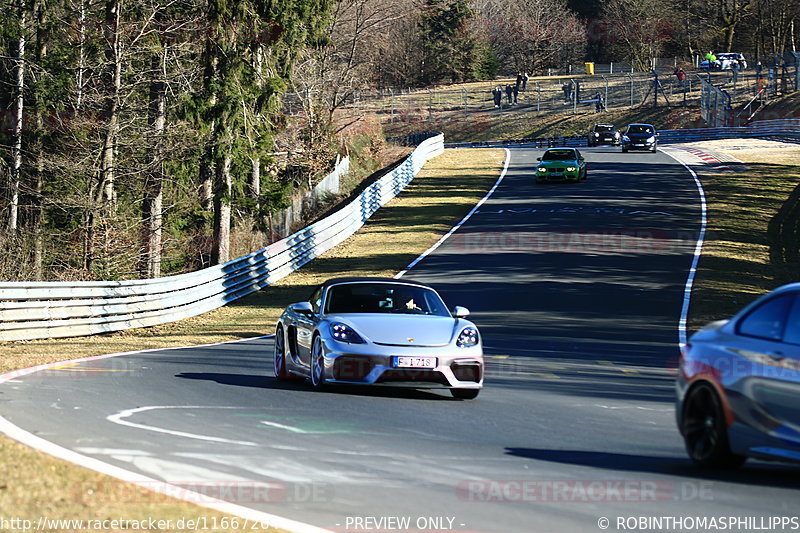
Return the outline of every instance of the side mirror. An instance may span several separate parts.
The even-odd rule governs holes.
[[[452,315],[456,318],[464,318],[468,316],[469,316],[470,312],[467,308],[460,306],[455,306],[453,310]]]
[[[300,302],[292,304],[288,307],[293,311],[302,314],[312,314],[313,310],[310,302],[304,301],[305,302]]]
[[[537,157],[537,161],[541,161],[543,159],[541,157]]]

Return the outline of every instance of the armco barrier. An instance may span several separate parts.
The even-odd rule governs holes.
[[[769,137],[778,138],[800,142],[800,119],[777,119],[773,120],[754,121],[747,126],[736,127],[703,128],[693,129],[659,130],[658,142],[663,144],[692,142],[719,139],[757,137],[765,138]],[[528,138],[499,141],[483,141],[446,144],[445,148],[472,147],[503,146],[523,145],[541,148],[565,146],[574,147],[587,146],[587,136],[568,136],[566,137]]]
[[[191,273],[155,279],[87,282],[0,282],[0,341],[80,336],[167,323],[203,313],[254,292],[282,278],[349,237],[376,211],[400,192],[416,175],[427,160],[444,152],[443,135],[433,134],[419,144],[403,163],[368,187],[347,206],[325,218],[265,248],[226,263]]]

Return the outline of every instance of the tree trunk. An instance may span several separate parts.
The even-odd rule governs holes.
[[[19,199],[22,165],[22,141],[25,77],[25,55],[27,24],[27,14],[24,0],[18,0],[20,35],[15,52],[15,72],[13,120],[12,125],[11,170],[10,176],[7,227],[10,234],[16,233],[19,223]]]
[[[231,166],[231,157],[229,153],[229,147],[230,143],[226,143],[225,151],[222,157],[222,164],[216,165],[214,195],[214,234],[212,256],[212,264],[221,264],[227,262],[230,258],[231,202],[232,185]]]
[[[76,75],[76,98],[75,109],[79,111],[82,107],[83,101],[84,74],[86,69],[85,46],[85,30],[86,32],[85,24],[86,12],[85,0],[80,0],[78,22],[79,42],[78,59],[78,63]]]
[[[144,248],[140,273],[147,278],[155,278],[161,276],[162,225],[164,166],[164,135],[166,120],[166,82],[165,78],[167,46],[162,40],[162,48],[158,54],[154,54],[151,59],[152,79],[150,88],[149,119],[152,137],[150,166],[145,178],[145,196],[142,209],[142,220]]]
[[[122,62],[120,40],[120,16],[122,0],[108,0],[106,3],[104,32],[106,43],[105,55],[108,62],[106,67],[105,82],[107,92],[105,116],[106,125],[103,138],[103,144],[101,156],[98,194],[97,201],[105,204],[112,209],[116,201],[115,180],[115,153],[119,127],[119,101],[121,89],[121,78]]]
[[[44,142],[44,122],[45,104],[40,94],[35,94],[36,114],[36,126],[33,144],[36,155],[36,162],[34,172],[33,195],[31,206],[30,225],[32,229],[34,241],[33,248],[33,275],[36,280],[43,280],[44,244],[44,228],[45,220],[43,200],[45,155]],[[38,65],[43,65],[48,52],[47,44],[48,40],[45,30],[47,26],[47,13],[43,1],[37,0],[34,5],[34,14],[37,20],[36,45],[36,60]]]

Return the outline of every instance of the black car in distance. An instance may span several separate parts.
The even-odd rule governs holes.
[[[622,152],[626,152],[629,150],[645,150],[655,153],[657,150],[657,140],[658,134],[654,126],[650,124],[637,123],[629,124],[625,132],[622,136]]]
[[[606,145],[619,145],[621,140],[621,135],[613,124],[595,124],[590,130],[587,136],[588,146],[591,147],[605,144]]]

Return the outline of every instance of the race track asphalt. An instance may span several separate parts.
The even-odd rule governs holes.
[[[703,473],[690,466],[674,421],[672,372],[677,360],[678,323],[686,278],[700,225],[699,195],[693,179],[683,167],[662,153],[621,153],[615,148],[584,149],[591,170],[585,183],[534,185],[530,173],[541,150],[512,148],[508,174],[493,196],[446,242],[405,276],[434,285],[449,304],[467,306],[483,335],[487,360],[486,386],[476,401],[456,401],[447,392],[347,388],[316,394],[304,383],[277,383],[271,376],[272,339],[127,355],[36,372],[0,385],[0,416],[44,439],[104,462],[245,506],[337,531],[457,531],[505,533],[599,532],[598,520],[610,519],[609,531],[620,531],[618,520],[630,517],[764,517],[796,514],[798,467],[752,462],[735,473]],[[379,522],[393,516],[401,522]]]

